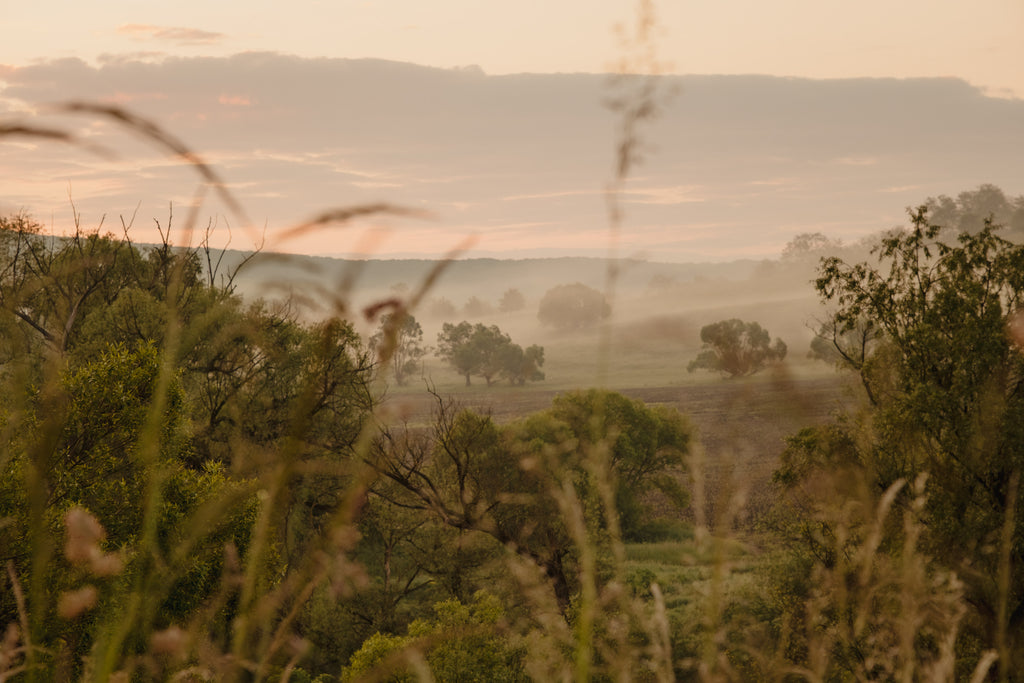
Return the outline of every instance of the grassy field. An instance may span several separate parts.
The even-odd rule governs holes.
[[[707,512],[713,520],[724,496],[740,495],[746,503],[739,521],[749,525],[770,500],[770,477],[786,437],[806,426],[823,422],[838,411],[854,405],[858,399],[857,386],[822,362],[808,360],[801,349],[794,349],[788,361],[748,378],[726,379],[708,372],[686,373],[686,363],[697,352],[690,326],[682,319],[648,321],[648,328],[622,326],[612,329],[608,351],[602,351],[597,332],[574,335],[550,335],[544,339],[546,380],[519,387],[501,381],[489,387],[476,377],[468,388],[463,378],[432,357],[426,364],[423,375],[403,387],[387,387],[387,400],[395,417],[411,424],[428,424],[437,399],[431,391],[464,407],[487,413],[500,422],[507,422],[550,407],[552,399],[559,393],[601,385],[652,405],[669,405],[687,416],[696,426],[702,459]]]

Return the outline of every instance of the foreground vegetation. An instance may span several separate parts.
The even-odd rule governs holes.
[[[931,202],[911,214],[911,227],[881,237],[870,260],[825,258],[815,287],[832,309],[810,351],[856,378],[862,402],[794,433],[781,450],[768,496],[740,474],[743,454],[714,450],[679,411],[602,389],[561,392],[546,407],[496,418],[428,385],[429,416],[410,414],[388,397],[388,382],[410,384],[426,353],[414,314],[426,291],[414,290],[366,308],[359,321],[343,300],[316,320],[299,314],[296,301],[243,300],[208,238],[197,247],[173,247],[168,224],[156,246],[81,229],[66,238],[52,237],[26,215],[0,218],[0,549],[5,575],[0,600],[0,678],[32,680],[1016,680],[1024,668],[1024,522],[1021,501],[1024,248],[1001,238],[994,225],[963,220],[955,236],[929,219],[938,206],[951,217],[969,202]],[[542,377],[543,347],[519,347],[496,326],[466,323],[443,328],[438,349],[459,379],[506,377],[515,388]],[[738,376],[784,357],[786,345],[738,318],[723,323],[736,334],[708,336],[704,367]],[[592,312],[563,326],[566,338],[608,316],[608,303],[576,284],[561,292]],[[716,338],[742,339],[754,352],[730,372]],[[808,238],[788,259],[833,246]],[[786,366],[778,362],[771,382],[787,384]],[[508,295],[505,309],[523,310],[522,296]],[[201,162],[193,161],[213,187],[222,187]],[[800,391],[790,390],[791,409],[799,414]],[[376,330],[365,342],[355,324]]]
[[[991,225],[947,243],[922,207],[908,228],[878,244],[878,265],[824,260],[816,288],[836,305],[813,349],[858,375],[864,406],[792,435],[775,475],[775,492],[754,519],[744,515],[744,482],[713,475],[685,416],[607,391],[565,392],[546,410],[501,423],[435,392],[428,424],[388,420],[376,383],[396,372],[392,357],[376,358],[343,318],[302,324],[288,306],[240,300],[209,250],[148,247],[86,231],[54,240],[24,215],[2,220],[3,477],[0,481],[0,529],[7,588],[0,596],[7,631],[2,671],[31,680],[139,678],[304,679],[418,678],[498,680],[588,678],[810,679],[1016,678],[1024,652],[1019,636],[1024,592],[1020,496],[1022,381],[1020,294],[1024,287],[1024,248],[1003,240]],[[409,319],[398,302],[374,336],[374,349],[394,348]]]

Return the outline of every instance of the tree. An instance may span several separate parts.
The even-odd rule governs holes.
[[[820,232],[813,233],[802,233],[795,236],[784,248],[781,254],[783,261],[801,261],[810,258],[816,259],[836,250],[842,247],[841,241],[831,239]]]
[[[498,310],[504,313],[515,312],[521,310],[525,307],[525,297],[519,289],[511,288],[504,292],[499,302]]]
[[[425,310],[428,317],[435,320],[442,320],[454,318],[458,313],[457,309],[452,301],[444,297],[433,298],[428,301]]]
[[[538,311],[538,318],[542,324],[564,330],[585,328],[590,327],[611,314],[611,307],[601,292],[577,282],[578,283],[559,285],[547,291],[541,300]]]
[[[505,348],[503,363],[503,373],[513,385],[524,385],[526,381],[540,381],[546,378],[540,368],[544,365],[544,348],[538,345],[532,345],[524,350],[518,344],[510,344]]]
[[[374,403],[369,388],[372,367],[351,324],[334,318],[310,325],[297,322],[287,304],[243,303],[211,265],[204,276],[199,251],[164,244],[140,249],[126,239],[79,230],[65,238],[46,237],[29,218],[0,219],[0,328],[4,333],[0,372],[0,520],[0,558],[26,588],[33,651],[25,655],[39,678],[76,678],[90,647],[101,679],[111,668],[147,650],[147,639],[155,630],[203,618],[211,633],[232,634],[234,615],[252,608],[232,588],[225,593],[224,571],[246,573],[266,604],[274,602],[273,587],[305,579],[324,525],[343,503],[344,463],[351,456]],[[68,519],[84,520],[102,557],[121,558],[115,579],[72,553],[59,553]],[[90,597],[71,620],[57,598],[81,589]],[[9,591],[0,591],[0,620],[17,623],[20,608]],[[271,617],[236,633],[246,642],[281,623]],[[199,614],[220,599],[215,615]]]
[[[378,330],[371,338],[369,344],[371,351],[376,351],[379,357],[387,362],[392,368],[396,383],[400,386],[404,385],[408,377],[415,375],[422,367],[422,359],[430,350],[422,345],[423,339],[422,328],[413,316],[406,312],[384,315]]]
[[[490,387],[499,377],[508,377],[513,384],[523,384],[526,380],[535,381],[545,378],[539,368],[543,365],[543,347],[533,345],[525,351],[495,325],[486,326],[481,323],[474,324],[464,321],[456,325],[446,322],[438,336],[437,355],[465,378],[466,386],[470,386],[471,376],[481,376]]]
[[[716,371],[734,378],[753,374],[763,369],[770,362],[784,360],[787,350],[785,343],[777,337],[772,344],[768,331],[763,329],[757,322],[744,322],[738,319],[730,319],[704,326],[701,330],[702,351],[688,366],[689,373],[701,369]]]
[[[491,304],[474,295],[469,298],[464,305],[462,310],[464,315],[470,318],[477,318],[491,314],[493,312],[493,308]]]
[[[444,323],[441,331],[438,335],[437,355],[457,372],[465,377],[466,387],[471,385],[471,376],[476,373],[480,363],[479,351],[472,341],[474,330],[473,325],[466,320],[456,325],[451,323]]]
[[[823,299],[838,307],[829,324],[841,333],[869,320],[879,334],[862,361],[854,355],[846,364],[861,375],[869,403],[868,433],[857,433],[854,419],[803,433],[791,463],[783,478],[798,482],[840,466],[867,479],[874,491],[885,491],[906,482],[924,481],[923,504],[918,510],[905,490],[895,500],[924,525],[921,546],[937,567],[954,572],[964,583],[965,599],[975,607],[960,630],[976,642],[976,652],[990,647],[999,653],[1000,675],[1007,676],[1024,666],[1024,500],[1020,481],[1024,464],[1024,354],[1006,331],[1021,307],[1024,290],[1024,248],[999,237],[990,221],[978,232],[961,232],[953,243],[941,240],[942,228],[930,221],[928,205],[910,211],[911,228],[885,236],[873,251],[879,262],[848,264],[835,257],[823,261],[815,284]],[[821,429],[831,430],[828,439],[817,435]]]
[[[608,447],[610,469],[614,472],[615,505],[622,536],[627,540],[638,540],[644,532],[645,523],[652,520],[652,513],[641,501],[651,490],[658,490],[679,509],[685,508],[690,500],[678,477],[686,470],[684,460],[693,437],[693,431],[688,421],[676,410],[661,406],[649,407],[642,402],[611,391],[593,389],[563,394],[554,399],[551,409],[523,422],[517,438],[535,449],[539,443],[551,447],[567,443],[575,444],[577,458],[583,457],[587,451],[605,443]],[[583,460],[570,461],[573,468],[585,468]]]
[[[962,232],[977,233],[985,227],[987,221],[1003,226],[1011,237],[1019,241],[1024,235],[1024,196],[1009,197],[997,186],[990,184],[982,184],[975,190],[961,192],[954,198],[944,195],[928,198],[925,203],[931,223],[958,233]]]
[[[471,605],[452,599],[433,604],[434,619],[418,619],[409,625],[407,636],[390,636],[379,632],[368,638],[352,657],[342,676],[343,681],[361,680],[369,674],[390,673],[386,680],[403,682],[415,680],[414,671],[401,657],[402,652],[423,649],[430,671],[439,681],[493,681],[497,683],[509,683],[528,680],[521,661],[526,653],[522,647],[511,643],[498,632],[498,624],[504,615],[504,607],[496,597],[482,589],[473,595]],[[375,671],[376,667],[383,667],[381,672]]]
[[[377,443],[371,463],[382,476],[395,483],[405,494],[391,499],[407,509],[419,509],[453,528],[485,534],[544,568],[560,608],[567,610],[576,584],[572,567],[573,534],[567,529],[562,509],[566,485],[581,502],[589,531],[599,543],[607,540],[612,515],[627,539],[640,534],[646,513],[641,501],[647,492],[657,488],[678,505],[685,505],[687,497],[679,482],[693,431],[678,411],[650,407],[610,391],[592,390],[558,397],[550,409],[503,427],[488,417],[467,410],[457,411],[440,399],[431,435],[386,431]],[[610,509],[602,492],[610,488],[613,494]]]

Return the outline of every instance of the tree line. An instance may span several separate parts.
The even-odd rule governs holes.
[[[510,590],[511,575],[492,569],[511,553],[536,568],[538,586],[550,586],[555,614],[568,621],[579,585],[578,533],[597,540],[642,535],[649,521],[643,492],[655,489],[684,506],[682,478],[693,429],[677,411],[648,407],[609,391],[564,394],[548,410],[504,426],[438,396],[430,428],[388,425],[376,419],[378,372],[409,369],[420,356],[395,340],[422,335],[413,318],[399,308],[384,316],[381,331],[366,345],[342,317],[303,324],[288,304],[246,303],[233,293],[233,273],[217,272],[217,255],[206,247],[176,248],[167,240],[152,248],[82,229],[65,238],[52,238],[27,216],[0,218],[0,413],[4,417],[0,446],[0,549],[8,590],[0,592],[0,620],[11,626],[2,672],[22,671],[29,680],[75,679],[104,680],[119,674],[160,678],[190,662],[218,680],[278,676],[292,656],[282,633],[296,633],[313,646],[302,669],[333,676],[358,671],[375,634],[430,628],[410,625],[436,603],[458,616],[469,605],[495,605],[483,588]],[[537,378],[544,357],[541,347],[520,348],[494,327],[452,325],[453,352],[469,373],[502,373],[515,383]],[[504,670],[522,670],[522,651],[494,645]],[[582,530],[565,521],[564,505],[586,506]],[[483,649],[470,657],[475,668],[485,666]],[[442,658],[436,666],[471,666]],[[600,425],[589,420],[598,411],[607,416]]]

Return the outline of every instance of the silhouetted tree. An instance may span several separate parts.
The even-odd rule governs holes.
[[[380,359],[385,359],[391,367],[397,384],[404,385],[408,377],[415,375],[422,367],[422,359],[429,351],[428,347],[423,346],[423,334],[421,326],[411,314],[405,312],[383,315],[379,329],[371,338],[369,343],[371,351],[376,351]]]
[[[472,376],[482,376],[490,387],[498,377],[508,377],[514,384],[543,379],[544,375],[539,369],[543,362],[543,347],[531,346],[525,351],[495,325],[487,326],[480,323],[474,324],[464,321],[456,325],[446,322],[438,336],[437,355],[460,374],[464,376],[468,387]]]
[[[548,291],[541,300],[538,311],[538,318],[542,324],[561,329],[577,329],[589,327],[610,315],[612,309],[602,293],[581,283],[558,285]]]
[[[525,307],[525,298],[521,291],[515,288],[510,288],[504,292],[499,302],[499,310],[502,312],[513,312],[521,310]]]
[[[959,193],[955,199],[945,195],[928,198],[925,203],[928,213],[930,223],[958,232],[976,233],[982,230],[989,219],[995,224],[1003,226],[1008,237],[1018,240],[1024,237],[1024,195],[1015,197],[1007,197],[999,187],[991,184],[982,184],[977,189]]]
[[[463,307],[463,313],[466,317],[473,318],[478,318],[489,314],[493,312],[493,308],[490,304],[475,296],[471,296],[466,302]]]
[[[702,352],[688,365],[688,371],[692,372],[698,369],[712,370],[733,377],[739,377],[753,374],[764,368],[768,362],[783,360],[788,349],[779,337],[772,343],[769,333],[756,322],[745,322],[738,319],[730,319],[707,325],[701,329]]]

